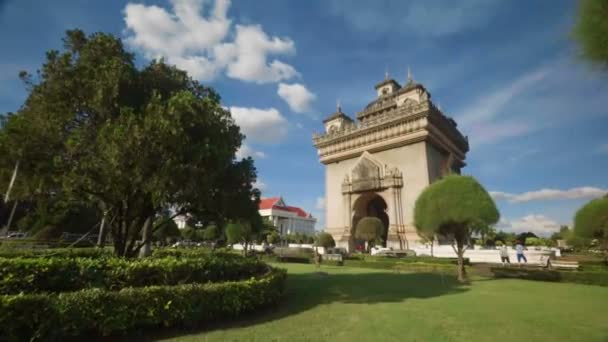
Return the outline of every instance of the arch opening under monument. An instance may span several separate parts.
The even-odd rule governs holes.
[[[356,248],[360,249],[364,247],[365,243],[364,241],[357,240],[355,237],[355,230],[358,223],[363,217],[375,217],[379,218],[383,225],[383,229],[381,234],[382,244],[383,248],[387,246],[387,242],[389,225],[389,217],[387,213],[387,203],[382,196],[375,192],[367,192],[360,195],[355,201],[353,206],[352,229],[351,235],[352,243]]]

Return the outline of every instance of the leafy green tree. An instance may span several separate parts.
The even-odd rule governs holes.
[[[504,244],[509,245],[513,245],[516,240],[516,234],[514,233],[506,232],[502,231],[498,231],[495,237],[495,241],[502,241]]]
[[[529,238],[537,238],[539,237],[535,234],[531,232],[524,232],[517,235],[516,236],[515,241],[520,241],[521,243],[525,243],[525,241]]]
[[[270,244],[276,244],[280,242],[280,237],[278,233],[276,232],[272,232],[266,236],[266,241]]]
[[[156,220],[154,225],[158,225],[158,230],[154,231],[153,236],[154,240],[158,241],[164,244],[169,242],[169,240],[176,239],[180,237],[181,233],[176,223],[172,220],[167,220],[163,217]]]
[[[335,242],[331,234],[324,232],[320,232],[316,237],[316,245],[322,247],[326,249],[335,247]]]
[[[215,225],[210,225],[205,228],[203,235],[204,240],[209,241],[215,242],[219,237],[220,236],[220,232],[219,228]]]
[[[527,239],[526,237],[525,244],[527,246],[544,246],[543,240],[541,238],[529,237]]]
[[[579,0],[579,8],[578,15],[573,32],[575,38],[581,47],[583,57],[605,68],[608,67],[608,40],[605,38],[608,37],[608,1],[604,0]]]
[[[106,209],[108,226],[116,255],[132,257],[152,238],[152,232],[160,228],[161,224],[150,224],[151,220],[168,207],[176,208],[174,215],[189,213],[205,219],[221,223],[230,220],[247,220],[257,229],[262,224],[257,209],[260,191],[252,186],[256,179],[256,171],[251,158],[235,161],[235,154],[244,137],[229,113],[221,104],[219,95],[210,88],[203,86],[182,71],[161,61],[155,61],[138,70],[131,54],[125,50],[121,41],[111,35],[100,33],[87,36],[80,30],[67,31],[63,51],[50,50],[47,54],[45,63],[35,77],[25,73],[21,75],[30,94],[18,113],[4,116],[0,134],[0,152],[4,153],[0,167],[0,181],[5,182],[15,162],[20,161],[19,181],[14,193],[27,197],[39,191],[50,193],[59,190],[63,196]]]
[[[499,214],[494,202],[485,189],[473,178],[468,176],[450,175],[428,186],[416,200],[414,212],[414,223],[419,232],[440,234],[452,239],[452,246],[458,257],[458,277],[459,281],[465,281],[466,277],[464,266],[464,254],[472,234],[480,234],[480,229],[485,229],[498,222]]]
[[[244,245],[244,251],[243,249],[244,254],[247,254],[248,243],[251,241],[251,232],[252,234],[251,228],[248,224],[244,224],[239,222],[232,222],[227,225],[225,229],[226,238],[228,244],[235,244],[240,243]]]
[[[597,239],[600,243],[600,247],[605,250],[608,250],[608,197],[604,197],[592,200],[579,209],[576,214],[574,220],[574,227],[573,231],[575,236],[584,239]]]
[[[363,217],[357,224],[355,228],[355,238],[357,239],[366,241],[368,244],[367,248],[369,253],[372,244],[380,238],[384,229],[383,223],[379,218],[375,217]]]
[[[181,230],[181,236],[183,239],[197,242],[205,240],[204,239],[204,233],[203,229],[195,227],[190,226],[186,226],[185,228]]]

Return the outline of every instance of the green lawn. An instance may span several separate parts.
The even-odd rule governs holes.
[[[421,273],[394,273],[376,270],[328,266],[323,268],[329,275],[317,275],[313,265],[281,264],[289,270],[288,297],[278,308],[231,325],[201,332],[174,332],[173,339],[177,341],[479,341],[608,341],[608,287],[515,280],[490,280],[478,279],[468,286],[461,286],[449,275]]]

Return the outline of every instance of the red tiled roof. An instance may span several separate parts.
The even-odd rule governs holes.
[[[264,198],[260,200],[259,210],[268,209],[274,209],[288,211],[294,213],[300,217],[307,217],[310,215],[302,209],[298,207],[288,206],[280,206],[275,204],[280,200],[280,197],[275,197],[271,198]]]
[[[270,198],[264,198],[260,200],[259,206],[259,210],[266,209],[270,209],[274,207],[277,201],[278,202],[280,199],[280,197],[274,197]]]

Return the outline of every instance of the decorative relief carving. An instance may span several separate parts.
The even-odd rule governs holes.
[[[379,190],[390,187],[402,187],[403,184],[401,171],[396,167],[392,167],[388,165],[382,165],[365,151],[358,161],[349,174],[345,175],[344,181],[342,184],[342,194]]]

